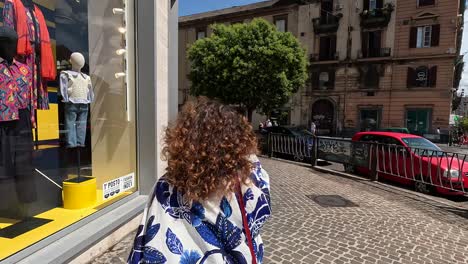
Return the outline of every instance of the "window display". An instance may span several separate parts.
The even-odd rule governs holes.
[[[136,131],[134,114],[135,100],[134,69],[133,0],[102,0],[98,1],[80,0],[0,0],[0,261],[96,212],[119,199],[136,191]]]

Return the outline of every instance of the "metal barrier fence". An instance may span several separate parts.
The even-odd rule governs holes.
[[[287,156],[297,161],[306,162],[316,166],[317,159],[343,164],[347,172],[357,172],[368,175],[373,180],[377,180],[381,177],[405,183],[413,183],[418,191],[427,192],[435,188],[439,191],[459,192],[468,193],[468,155],[443,151],[437,148],[432,149],[414,148],[392,144],[382,144],[374,142],[357,142],[346,139],[323,137],[294,136],[271,134],[268,137],[268,152],[270,156]]]

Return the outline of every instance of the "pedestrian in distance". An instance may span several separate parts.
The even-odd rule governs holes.
[[[316,134],[316,125],[314,121],[311,122],[310,131],[312,134],[313,135],[315,136]]]
[[[271,119],[267,119],[265,123],[266,123],[266,127],[272,127],[273,125],[271,121],[269,120]]]
[[[271,215],[269,177],[256,156],[257,148],[257,138],[247,119],[228,106],[205,98],[199,98],[194,102],[189,102],[183,108],[174,124],[166,130],[163,154],[168,163],[165,175],[157,181],[143,215],[142,223],[138,229],[128,263],[262,263],[264,248],[260,233],[261,229]]]

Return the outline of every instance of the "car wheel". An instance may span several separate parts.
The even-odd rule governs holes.
[[[424,178],[424,180],[422,180],[423,178],[422,176],[418,182],[417,180],[414,184],[414,187],[416,191],[424,194],[432,194],[433,192],[433,186],[429,184],[428,185],[429,180],[428,178]]]
[[[345,172],[348,173],[355,173],[356,171],[356,170],[355,166],[354,166],[350,164],[343,164]]]

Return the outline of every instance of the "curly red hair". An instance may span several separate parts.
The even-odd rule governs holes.
[[[257,153],[257,139],[249,122],[232,108],[216,101],[198,97],[197,101],[187,103],[179,114],[178,118],[173,126],[167,128],[165,136],[165,146],[162,153],[168,162],[166,178],[168,182],[184,193],[187,198],[193,201],[199,201],[204,200],[214,194],[225,195],[236,191],[238,180],[247,184],[253,166],[248,156]]]

